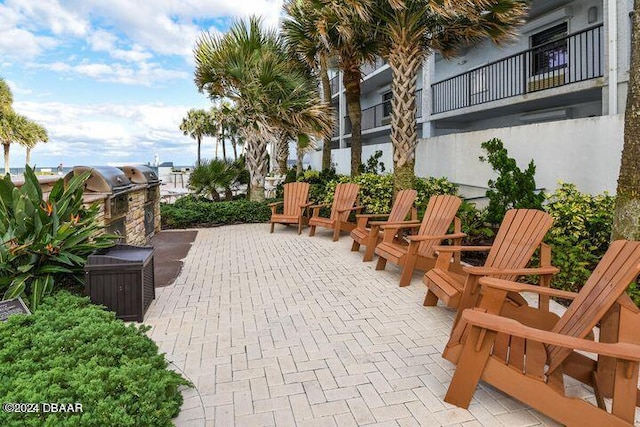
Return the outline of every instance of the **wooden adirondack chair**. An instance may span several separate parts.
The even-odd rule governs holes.
[[[417,215],[417,211],[413,205],[417,196],[417,191],[412,189],[407,189],[399,191],[389,214],[360,214],[356,216],[357,220],[356,227],[351,231],[350,235],[353,240],[351,251],[358,251],[361,245],[366,246],[363,262],[367,262],[373,260],[375,246],[382,240],[382,234],[379,227],[387,222],[397,222],[405,220],[409,212],[412,211],[412,219],[416,221]]]
[[[479,279],[484,292],[480,308],[464,310],[458,330],[465,328],[464,332],[455,331],[447,346],[461,349],[449,353],[457,367],[445,398],[446,402],[465,408],[469,405],[479,380],[486,382],[561,423],[572,426],[633,426],[638,397],[638,368],[640,360],[640,312],[625,293],[626,287],[640,274],[640,241],[615,241],[578,294],[487,277]],[[504,304],[508,292],[524,291],[572,299],[572,303],[559,320],[552,322],[550,313],[525,306],[516,309],[507,317],[496,315],[510,305]],[[579,398],[566,396],[563,383],[563,373],[595,388],[597,406]],[[595,342],[589,339],[593,328],[602,320],[603,329],[616,324],[614,337],[608,336],[609,342]],[[613,397],[611,414],[606,410],[604,397]],[[596,361],[578,351],[598,354]],[[605,331],[601,329],[601,339]]]
[[[558,273],[558,269],[550,265],[550,247],[541,241],[553,223],[553,218],[543,211],[531,209],[514,209],[507,211],[492,246],[440,246],[436,248],[439,253],[435,268],[425,273],[423,281],[428,288],[424,302],[424,306],[435,306],[440,298],[448,307],[459,308],[454,327],[459,319],[462,309],[474,306],[479,295],[478,278],[488,275],[507,280],[515,280],[522,275],[538,275],[540,286],[549,287],[552,275]],[[460,275],[450,271],[452,256],[463,251],[490,251],[483,267],[466,266],[462,268],[464,275]],[[537,248],[541,247],[540,268],[525,268]],[[512,301],[520,305],[527,303],[518,293],[510,294]],[[548,309],[548,297],[543,296],[539,302],[541,307]]]
[[[313,214],[309,221],[310,231],[309,236],[314,236],[317,225],[318,226],[329,228],[334,230],[333,241],[337,241],[339,238],[340,231],[350,231],[354,229],[356,224],[348,221],[349,215],[351,211],[360,211],[364,207],[355,205],[360,187],[356,184],[350,183],[341,183],[336,186],[334,196],[334,200],[331,206],[331,213],[329,218],[320,217],[320,208],[330,206],[326,204],[313,205]]]
[[[416,268],[423,271],[431,269],[436,264],[435,247],[446,239],[453,239],[454,244],[460,245],[462,238],[466,236],[461,230],[460,220],[455,216],[462,201],[459,197],[448,195],[439,195],[430,198],[425,214],[417,234],[405,237],[409,242],[408,246],[395,241],[395,237],[401,229],[412,228],[417,228],[419,222],[413,221],[389,222],[379,227],[383,230],[383,241],[375,248],[375,252],[379,257],[375,270],[384,270],[387,260],[402,267],[402,273],[400,279],[400,286],[406,286],[410,284],[413,273]],[[454,222],[454,234],[446,234],[452,222]],[[460,267],[459,262],[457,266],[453,266],[452,271]]]
[[[302,234],[302,226],[310,221],[304,214],[305,210],[314,203],[309,203],[309,188],[310,186],[308,182],[291,182],[284,185],[284,199],[282,202],[268,203],[271,210],[271,233],[276,223],[281,224],[298,224],[298,234]],[[283,212],[280,214],[275,212],[280,205],[283,205]]]

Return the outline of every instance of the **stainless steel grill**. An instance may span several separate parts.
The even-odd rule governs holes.
[[[159,201],[159,187],[161,182],[154,170],[144,165],[127,165],[120,168],[125,174],[129,180],[135,184],[142,184],[146,185],[146,193],[144,209],[144,217],[145,235],[150,237],[155,231],[155,206]]]
[[[74,176],[77,176],[89,171],[90,175],[84,185],[84,192],[85,196],[96,194],[106,195],[105,206],[105,225],[108,230],[122,234],[123,241],[126,237],[124,231],[125,230],[123,217],[126,215],[129,207],[129,193],[133,186],[133,184],[121,170],[115,167],[107,166],[74,166],[72,170],[65,177],[65,184]]]

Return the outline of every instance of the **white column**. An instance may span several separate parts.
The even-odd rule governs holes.
[[[338,88],[339,110],[339,148],[346,148],[346,143],[344,139],[345,129],[345,120],[344,118],[346,114],[346,100],[344,91],[343,80],[343,73],[341,69],[338,74]]]
[[[617,47],[618,43],[617,0],[605,0],[605,4],[607,16],[607,34],[608,62],[607,66],[608,72],[608,115],[614,115],[618,113],[618,63]]]

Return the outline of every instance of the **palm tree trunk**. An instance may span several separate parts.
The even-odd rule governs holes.
[[[236,137],[234,136],[232,137],[231,138],[231,142],[233,150],[234,157],[234,161],[237,161],[238,157],[237,152],[237,144]]]
[[[361,167],[362,146],[361,131],[361,118],[362,114],[360,100],[360,87],[361,73],[358,65],[347,69],[343,70],[343,82],[345,89],[345,93],[347,108],[351,124],[351,176],[359,175]]]
[[[226,160],[226,153],[225,140],[224,131],[224,127],[221,127],[221,144],[222,146],[223,160],[227,161]]]
[[[296,171],[296,175],[299,176],[303,174],[303,163],[304,155],[305,153],[303,149],[298,148],[297,151]]]
[[[327,67],[325,61],[321,61],[320,68],[320,73],[322,85],[323,93],[323,100],[330,105],[331,103],[331,93],[330,80],[328,76]],[[325,136],[323,140],[322,168],[323,170],[331,168],[331,136]],[[334,122],[334,126],[338,125]]]
[[[215,150],[215,154],[214,155],[217,160],[218,158],[218,153],[219,141],[219,137],[216,136]]]
[[[264,201],[265,197],[264,185],[268,167],[267,141],[263,138],[259,137],[251,137],[253,138],[248,138],[245,144],[246,148],[246,162],[250,175],[250,200],[255,201]]]
[[[391,139],[394,150],[393,154],[394,168],[394,192],[396,193],[401,190],[413,188],[415,177],[414,167],[415,163],[415,151],[417,144],[416,111],[416,83],[418,70],[424,58],[424,54],[419,42],[414,40],[400,28],[392,36],[395,41],[388,58],[389,64],[392,71],[392,88]]]
[[[275,170],[276,174],[282,175],[286,174],[287,170],[287,163],[289,155],[289,141],[286,134],[282,134],[278,142],[276,152],[276,157],[278,170]]]
[[[10,143],[3,143],[4,159],[4,173],[5,175],[10,173],[9,162]]]
[[[31,155],[31,147],[27,146],[26,149],[26,163],[27,165],[31,165],[30,159]]]
[[[197,166],[200,166],[201,164],[201,137],[199,136],[197,136]]]
[[[634,0],[634,7],[631,49],[631,61],[629,73],[629,85],[624,125],[624,143],[618,181],[612,236],[612,240],[622,239],[633,240],[640,240],[640,0]]]

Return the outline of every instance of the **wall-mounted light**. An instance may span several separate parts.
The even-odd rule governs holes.
[[[587,16],[587,20],[589,24],[596,22],[598,19],[598,10],[597,6],[593,6],[588,9]]]

